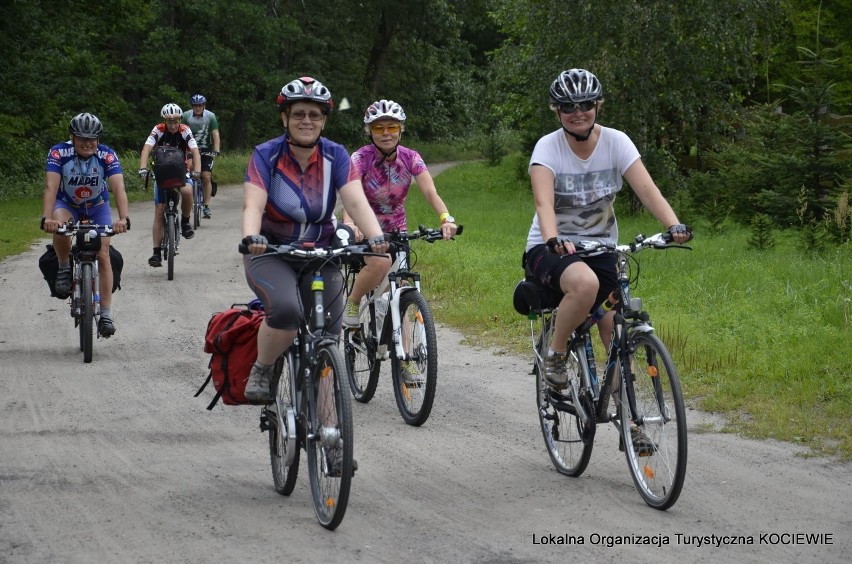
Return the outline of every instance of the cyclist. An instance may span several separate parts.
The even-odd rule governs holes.
[[[194,94],[190,100],[192,111],[186,111],[182,113],[182,122],[190,127],[198,145],[201,156],[201,177],[203,185],[203,204],[202,213],[204,218],[211,219],[211,212],[209,206],[212,193],[212,170],[215,158],[220,152],[220,138],[218,120],[214,113],[206,109],[206,97],[201,94]]]
[[[391,100],[382,99],[367,106],[363,120],[365,133],[370,137],[371,143],[360,148],[351,157],[352,165],[361,180],[367,198],[381,225],[383,232],[401,231],[407,228],[405,208],[405,201],[412,181],[416,181],[421,192],[440,218],[442,233],[445,239],[453,237],[458,229],[454,219],[449,213],[446,205],[438,194],[433,180],[421,155],[417,151],[400,145],[406,115],[401,105]],[[365,265],[355,280],[347,305],[343,323],[348,327],[360,326],[359,311],[362,297],[382,282],[391,265],[390,258],[365,257]],[[343,223],[351,223],[348,215],[344,210]],[[356,239],[360,239],[360,234],[355,227]]]
[[[69,126],[70,140],[54,145],[48,152],[41,227],[45,232],[54,233],[53,244],[60,264],[55,285],[55,294],[63,300],[70,295],[72,280],[70,260],[71,238],[55,234],[61,225],[69,221],[87,218],[93,223],[103,225],[112,224],[115,233],[122,233],[130,228],[130,222],[122,168],[114,150],[98,142],[103,133],[103,125],[97,117],[89,113],[80,113],[72,119]],[[101,314],[98,324],[98,333],[107,339],[114,334],[116,329],[111,316],[113,273],[109,255],[110,237],[102,237],[98,259],[100,278]],[[114,193],[119,221],[112,223],[109,199],[109,191]]]
[[[596,123],[603,101],[601,83],[593,73],[583,69],[570,69],[560,73],[550,86],[550,106],[562,127],[538,140],[530,160],[529,170],[536,211],[528,236],[524,257],[527,274],[533,276],[540,284],[561,294],[552,342],[547,353],[544,378],[550,386],[560,389],[567,385],[566,350],[570,335],[592,309],[601,304],[617,284],[615,258],[610,254],[581,257],[575,255],[575,241],[594,240],[617,244],[618,229],[613,203],[625,179],[644,205],[672,234],[675,241],[682,244],[692,238],[692,230],[681,223],[647,171],[634,144],[625,133]],[[600,321],[600,334],[606,346],[610,337],[613,311]]]
[[[144,144],[140,155],[139,174],[144,179],[148,173],[148,160],[155,146],[167,146],[179,148],[186,155],[191,154],[193,167],[192,178],[197,181],[200,177],[201,159],[197,144],[192,134],[190,127],[181,123],[182,109],[172,102],[162,106],[161,113],[164,122],[155,125]],[[161,243],[164,226],[164,203],[166,199],[165,191],[155,184],[154,196],[155,212],[152,230],[154,248],[153,253],[148,262],[151,267],[158,267],[162,265]],[[194,237],[194,231],[190,224],[190,217],[193,201],[192,191],[186,183],[180,187],[181,201],[181,233],[186,240]]]
[[[375,252],[386,252],[388,248],[377,220],[363,192],[360,181],[344,147],[321,136],[333,103],[332,95],[324,85],[310,77],[301,77],[290,82],[281,89],[277,102],[284,128],[284,134],[255,147],[247,168],[244,187],[242,228],[243,242],[252,254],[262,254],[267,243],[280,244],[307,242],[323,247],[330,244],[336,225],[334,211],[338,195]],[[274,362],[291,344],[296,334],[303,310],[310,311],[310,277],[306,277],[301,286],[297,285],[298,267],[270,255],[251,260],[247,254],[244,260],[247,283],[263,303],[267,316],[258,333],[258,356],[247,383],[245,396],[252,401],[272,401],[270,387]],[[340,299],[343,283],[338,265],[330,264],[325,267],[325,303],[331,322],[327,329],[331,334],[339,334],[343,303]]]

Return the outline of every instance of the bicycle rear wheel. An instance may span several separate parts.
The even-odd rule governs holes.
[[[193,206],[193,228],[198,229],[201,223],[200,219],[201,217],[202,204],[203,198],[202,185],[200,180],[192,180],[194,197]]]
[[[341,383],[346,369],[338,348],[332,345],[324,345],[317,349],[317,363],[313,370],[313,383],[316,409],[315,420],[317,426],[312,437],[307,437],[308,467],[314,508],[318,520],[323,527],[333,531],[340,523],[346,511],[354,469],[354,459],[352,417],[349,395],[342,390]]]
[[[175,232],[176,228],[176,220],[175,216],[171,214],[167,214],[164,229],[164,243],[162,251],[166,256],[167,266],[167,280],[173,280],[174,276],[174,261],[176,246]]]
[[[432,313],[427,301],[419,291],[409,290],[401,294],[399,307],[403,348],[407,350],[408,360],[400,359],[393,355],[391,360],[393,387],[398,408],[403,419],[408,425],[421,426],[428,418],[432,408],[436,391],[438,368],[436,332]],[[389,323],[390,311],[386,316]]]
[[[344,329],[344,352],[349,386],[356,401],[367,404],[375,395],[381,367],[381,362],[377,357],[378,339],[373,330],[373,314],[371,313],[368,320],[357,329]]]
[[[585,471],[591,456],[596,426],[593,421],[585,431],[578,416],[568,389],[561,392],[552,391],[544,379],[544,362],[553,334],[554,315],[546,314],[542,319],[537,348],[538,354],[535,361],[534,371],[536,378],[536,399],[540,424],[546,448],[553,464],[560,473],[577,478]],[[575,351],[569,351],[568,358],[569,387],[573,380],[580,390],[580,373],[581,367]],[[588,416],[594,418],[592,403],[586,396],[584,406]]]
[[[273,386],[275,393],[275,403],[271,406],[264,408],[272,424],[269,429],[269,443],[272,472],[275,490],[280,494],[289,496],[294,489],[298,474],[300,459],[300,452],[297,438],[298,430],[295,417],[296,409],[290,376],[291,367],[289,353],[285,353],[276,363],[275,368],[276,377]]]
[[[81,305],[81,309],[80,313],[81,317],[79,327],[80,333],[81,347],[85,363],[89,363],[92,361],[93,347],[93,334],[94,320],[93,297],[93,268],[92,264],[86,263],[81,264],[81,286],[80,291]]]
[[[662,510],[671,507],[677,500],[681,492],[685,476],[687,461],[687,429],[684,403],[675,366],[666,347],[656,335],[644,332],[635,332],[630,335],[635,352],[630,356],[630,369],[633,376],[632,386],[625,384],[622,370],[620,402],[622,444],[625,448],[626,459],[635,484],[641,495],[649,506]],[[635,397],[637,412],[636,422],[623,423],[629,416],[628,397],[631,388]],[[645,436],[636,438],[631,430],[631,423]]]

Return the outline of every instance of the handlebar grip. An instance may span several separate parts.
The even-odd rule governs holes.
[[[244,244],[239,242],[238,247],[238,252],[241,254],[249,254],[249,252],[248,247]]]
[[[457,227],[456,235],[458,235],[462,234],[463,230],[463,225],[459,224]]]

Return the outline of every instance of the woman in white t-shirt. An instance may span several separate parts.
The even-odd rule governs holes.
[[[593,240],[617,243],[618,228],[614,210],[615,196],[626,180],[644,205],[672,234],[676,243],[683,243],[693,238],[689,226],[682,224],[648,173],[633,142],[623,132],[596,124],[597,116],[603,102],[601,82],[590,72],[581,68],[561,72],[550,87],[551,108],[560,122],[561,128],[543,137],[537,142],[530,161],[529,171],[536,210],[529,233],[525,253],[526,272],[541,284],[563,295],[559,304],[553,339],[545,363],[545,382],[559,390],[567,385],[566,352],[569,337],[590,311],[601,303],[616,286],[615,257],[610,254],[582,258],[575,255],[574,241]],[[601,338],[609,339],[613,311],[600,321]]]

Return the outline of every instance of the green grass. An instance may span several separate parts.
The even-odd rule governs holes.
[[[748,230],[731,227],[719,236],[706,235],[698,221],[693,251],[645,252],[639,255],[642,270],[635,295],[642,297],[658,331],[673,353],[690,406],[725,415],[726,431],[802,444],[814,453],[852,461],[852,362],[850,333],[852,289],[852,249],[849,244],[821,253],[808,252],[794,232],[779,234],[777,248],[759,253],[747,248]],[[519,262],[534,209],[528,181],[518,179],[519,162],[512,157],[497,168],[470,162],[450,169],[435,180],[440,193],[465,231],[456,241],[414,245],[425,291],[439,322],[461,329],[470,345],[495,347],[502,353],[529,355],[528,321],[512,309],[512,290],[523,273]],[[40,199],[0,201],[4,221],[0,226],[0,259],[26,250],[41,234],[37,227],[41,211]],[[225,154],[216,160],[215,177],[223,184],[241,183],[248,154]],[[409,225],[437,226],[437,217],[415,188],[408,201]],[[627,217],[622,213],[619,222],[622,242],[638,233],[653,234],[661,227],[649,216]],[[142,192],[137,176],[126,175],[132,200],[150,200],[151,191]],[[121,158],[127,171],[135,170],[136,156]],[[457,152],[449,160],[461,158]]]

